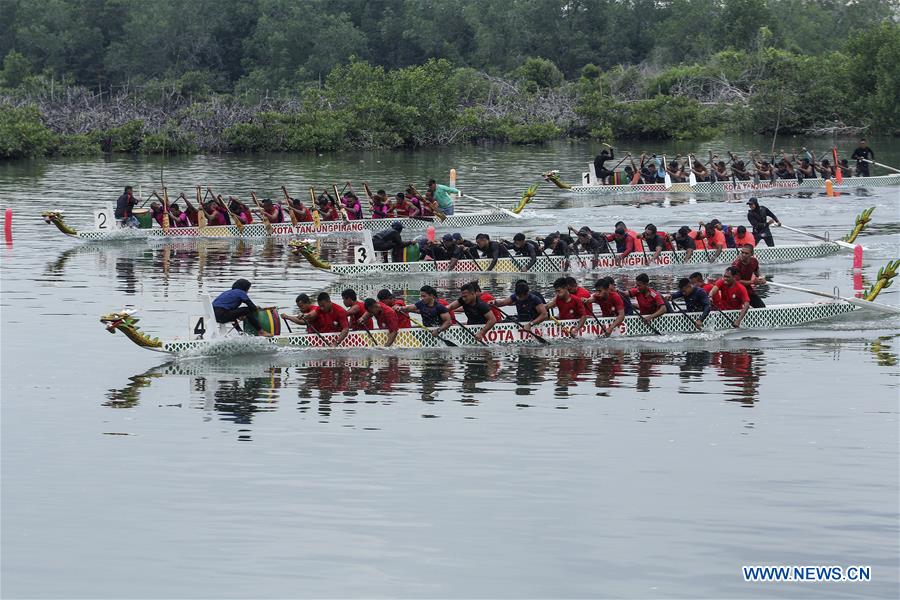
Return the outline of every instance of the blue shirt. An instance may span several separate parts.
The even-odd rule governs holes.
[[[695,287],[689,295],[685,296],[679,289],[671,294],[672,301],[680,298],[684,298],[687,312],[703,312],[699,320],[704,321],[710,313],[711,308],[709,296],[703,288],[699,287]]]
[[[231,289],[219,295],[212,303],[213,308],[220,308],[226,310],[233,310],[245,303],[249,306],[251,306],[252,302],[245,291],[238,289]]]
[[[423,301],[421,300],[414,303],[421,316],[423,325],[430,327],[440,326],[442,322],[441,314],[448,313],[448,309],[443,305],[435,301],[433,306],[429,306]]]
[[[533,292],[529,292],[525,299],[521,299],[515,294],[510,295],[510,300],[514,303],[519,319],[531,321],[538,316],[537,306],[545,303],[544,299],[539,295]]]

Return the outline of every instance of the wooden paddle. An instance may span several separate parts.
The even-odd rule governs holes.
[[[217,203],[225,209],[233,224],[237,227],[238,231],[242,234],[245,226],[238,216],[231,212],[230,208],[224,201],[220,195],[217,196],[208,186],[207,188],[207,193],[212,196]]]
[[[335,201],[337,204],[338,210],[344,222],[349,222],[349,218],[347,214],[345,209],[344,204],[338,191],[336,185],[332,184],[332,189],[335,195]]]
[[[440,209],[436,201],[432,201],[429,206],[431,210],[438,219],[442,222],[447,218],[446,214]],[[420,203],[425,203],[429,201],[426,198],[420,194],[418,192],[413,184],[409,184],[409,188],[415,196],[416,196],[420,199]]]
[[[196,195],[198,204],[197,213],[197,225],[201,230],[201,236],[202,234],[202,229],[206,227],[207,221],[207,215],[205,210],[202,204],[201,191],[201,187],[196,185]]]
[[[169,211],[169,204],[167,192],[167,188],[163,187],[163,207],[162,224],[162,228],[164,232],[168,233],[169,227],[170,225],[168,209]]]
[[[672,187],[672,182],[668,167],[666,155],[663,155],[664,182],[665,189],[668,189]]]
[[[309,190],[311,201],[311,208],[314,224],[316,228],[320,227],[321,223],[321,217],[316,200],[316,196],[314,188],[310,186]]]
[[[293,207],[292,199],[288,193],[285,186],[282,186],[281,188],[287,204],[289,215],[291,222],[292,226],[297,226],[298,220]]]
[[[251,190],[250,193],[252,199],[256,205],[258,209],[258,213],[264,222],[267,233],[267,235],[272,236],[273,234],[273,226],[261,204],[257,198],[255,192]]]

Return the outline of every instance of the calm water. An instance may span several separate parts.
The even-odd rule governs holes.
[[[13,208],[15,243],[2,250],[2,597],[130,598],[359,597],[892,597],[900,593],[898,321],[862,314],[805,328],[635,342],[583,340],[541,348],[307,354],[286,350],[263,356],[170,362],[104,330],[97,317],[128,304],[141,308],[143,329],[161,337],[184,336],[200,292],[218,293],[238,277],[250,277],[257,302],[289,306],[297,292],[339,291],[348,285],[289,257],[283,242],[88,245],[63,236],[39,220],[41,209],[63,207],[71,224],[87,228],[96,202],[114,200],[123,184],[140,183],[145,194],[159,183],[161,166],[168,189],[190,191],[197,182],[234,195],[269,194],[351,179],[390,189],[458,168],[460,187],[487,200],[510,203],[546,169],[557,168],[574,182],[597,147],[586,144],[559,144],[536,148],[480,148],[334,155],[103,160],[0,164],[0,208]],[[620,218],[636,229],[651,221],[663,230],[715,217],[738,225],[746,220],[744,203],[643,202],[598,208],[545,185],[521,223],[481,228],[493,234],[550,232],[575,223],[606,229]],[[836,199],[783,197],[763,200],[786,224],[840,237],[849,230],[858,211],[875,205],[874,224],[864,237],[867,282],[887,260],[900,255],[900,189],[856,191]],[[744,564],[872,565],[873,581],[863,584],[747,584],[740,573]],[[852,295],[851,256],[845,254],[763,269],[782,281]],[[415,277],[354,282],[367,294],[386,285],[412,298],[424,282],[448,291],[461,280]],[[900,165],[900,144],[874,143],[880,162]],[[513,276],[481,276],[484,289],[508,294]],[[769,302],[810,301],[809,296],[772,289]],[[666,289],[679,272],[651,271],[656,286]],[[770,140],[726,140],[730,148],[768,147]],[[806,242],[797,234],[775,230],[778,242]],[[898,304],[896,283],[880,301]],[[644,146],[673,154],[690,148]],[[724,150],[724,140],[698,149]]]

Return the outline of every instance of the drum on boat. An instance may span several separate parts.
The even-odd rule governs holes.
[[[135,208],[132,212],[133,215],[137,220],[139,224],[139,228],[144,229],[148,229],[152,228],[152,217],[150,209],[146,208]]]
[[[417,262],[422,260],[420,248],[418,244],[412,244],[404,248],[404,258],[403,262]]]
[[[268,307],[259,309],[256,314],[258,320],[263,330],[273,335],[280,335],[281,331],[281,319],[277,307]],[[242,327],[245,333],[252,335],[258,335],[258,331],[248,319],[244,319],[242,323]]]

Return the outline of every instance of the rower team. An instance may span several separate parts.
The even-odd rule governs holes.
[[[458,233],[446,233],[439,239],[431,240],[424,236],[414,240],[402,240],[403,225],[398,221],[393,222],[389,229],[373,234],[373,250],[390,254],[394,262],[402,262],[404,248],[418,244],[420,257],[426,261],[448,261],[447,270],[452,271],[460,260],[473,259],[490,259],[485,271],[493,271],[500,258],[510,258],[521,272],[529,272],[540,255],[562,257],[566,263],[576,259],[586,266],[581,257],[582,253],[592,256],[591,268],[597,268],[600,255],[611,255],[618,266],[630,255],[640,255],[646,264],[657,262],[662,251],[685,251],[683,261],[689,261],[694,252],[701,252],[711,262],[715,261],[724,250],[755,246],[760,242],[773,247],[774,241],[770,227],[782,225],[776,215],[755,198],[750,198],[747,203],[749,207],[747,217],[750,227],[726,225],[718,219],[700,223],[697,229],[684,225],[672,234],[660,230],[653,224],[647,224],[641,233],[631,230],[622,220],[616,223],[611,233],[597,232],[586,226],[576,229],[570,226],[566,233],[555,232],[529,241],[522,232],[515,234],[511,241],[504,239],[493,240],[487,233],[478,233],[473,243]]]
[[[792,179],[799,181],[818,178],[829,179],[836,177],[839,168],[842,177],[851,177],[855,174],[847,159],[837,160],[837,151],[832,152],[832,160],[825,158],[817,160],[815,153],[803,148],[800,156],[795,150],[789,155],[783,150],[767,158],[758,152],[749,152],[746,162],[730,151],[727,162],[716,155],[711,154],[705,162],[690,154],[684,158],[679,155],[665,164],[662,156],[641,154],[639,165],[629,153],[611,168],[606,165],[615,159],[614,149],[606,143],[606,149],[596,156],[593,163],[595,175],[594,184],[654,184],[665,183],[667,173],[672,184],[688,182],[692,174],[697,182],[736,181],[770,181]],[[864,138],[849,158],[856,161],[855,176],[868,178],[870,165],[876,157]],[[628,159],[629,163],[621,175],[616,172],[616,168]]]
[[[183,193],[168,205],[169,227],[195,227],[199,225],[201,212],[205,215],[206,223],[211,226],[246,225],[254,222],[254,214],[261,220],[272,224],[285,223],[303,223],[323,221],[351,221],[365,218],[362,204],[349,181],[336,198],[325,190],[316,197],[314,205],[308,206],[299,199],[290,197],[285,191],[286,204],[276,203],[267,198],[256,203],[258,207],[252,208],[233,196],[224,197],[210,193],[195,207]],[[391,198],[383,189],[371,194],[365,186],[372,219],[442,217],[454,214],[454,195],[461,193],[455,187],[439,184],[432,178],[427,185],[425,195],[420,194],[412,184]],[[132,186],[127,186],[116,202],[115,217],[123,226],[138,227],[139,223],[133,214],[138,205]],[[158,200],[150,203],[150,215],[160,226],[164,226],[165,202],[154,192]],[[177,200],[184,200],[185,210],[181,210]]]
[[[414,327],[426,328],[435,338],[457,323],[457,312],[466,315],[465,325],[481,325],[472,336],[476,342],[483,343],[485,336],[498,322],[514,322],[523,330],[538,337],[533,328],[549,319],[558,324],[564,320],[577,320],[576,326],[563,328],[569,337],[578,336],[589,317],[595,320],[604,336],[611,337],[629,315],[636,315],[656,333],[652,321],[667,313],[682,313],[697,330],[701,330],[711,311],[739,310],[737,318],[725,317],[737,329],[750,308],[766,307],[753,287],[767,283],[759,273],[759,264],[753,256],[753,246],[747,245],[741,249],[741,255],[720,277],[707,280],[698,271],[679,281],[676,290],[663,294],[652,288],[648,274],[639,274],[632,288],[619,289],[611,276],[596,280],[593,293],[580,286],[573,276],[560,277],[553,282],[553,296],[548,300],[524,280],[516,281],[512,295],[498,299],[480,289],[476,281],[460,286],[458,297],[451,301],[441,298],[434,287],[425,285],[420,288],[419,300],[410,305],[387,289],[380,290],[375,298],[360,300],[355,289],[346,289],[341,294],[341,304],[335,303],[327,292],[319,293],[314,304],[306,293],[296,296],[296,315],[281,315],[284,320],[306,327],[307,332],[319,336],[327,345],[338,346],[353,331],[387,330],[386,346],[392,346],[401,330]],[[247,294],[251,284],[242,278],[213,302],[217,323],[232,323],[239,330],[236,320],[247,318],[262,335],[272,336],[260,328],[255,313],[257,309]],[[607,326],[601,325],[594,307],[599,305],[599,316],[614,319]],[[515,315],[509,315],[500,309],[506,306],[515,306]],[[411,320],[412,312],[419,316],[421,323]],[[323,337],[327,333],[339,334],[331,339]]]

